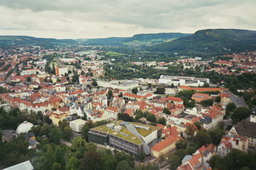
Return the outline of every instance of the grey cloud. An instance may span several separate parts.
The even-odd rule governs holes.
[[[255,17],[256,0],[228,0],[159,0],[70,0],[0,0],[0,34],[13,34],[29,33],[43,36],[70,37],[68,38],[119,36],[128,36],[136,33],[161,32],[193,32],[199,29],[210,28],[239,28],[256,29]]]

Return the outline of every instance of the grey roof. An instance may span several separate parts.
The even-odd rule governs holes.
[[[238,122],[235,126],[235,128],[238,134],[244,136],[253,137],[251,138],[256,138],[256,123],[250,122],[250,117],[246,119],[245,119],[240,122]]]
[[[6,170],[33,170],[34,169],[32,165],[29,160],[24,162],[23,162],[10,167],[3,169]]]
[[[212,122],[212,118],[208,116],[204,116],[204,118],[199,121],[203,122],[201,123],[208,124]]]

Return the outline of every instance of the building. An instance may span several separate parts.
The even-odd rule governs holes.
[[[159,158],[162,155],[164,155],[172,150],[176,148],[176,142],[177,142],[181,139],[177,136],[172,136],[154,145],[151,149],[152,156]]]
[[[226,156],[231,150],[232,149],[238,149],[238,150],[246,152],[248,149],[248,140],[247,138],[242,136],[237,135],[235,136],[227,136],[223,137],[218,147],[217,148],[217,154],[221,156],[222,157]]]
[[[233,136],[238,135],[245,137],[247,137],[249,141],[249,146],[252,147],[256,147],[256,130],[255,132],[256,126],[256,114],[251,114],[250,117],[239,122],[234,126],[231,129],[228,134]]]
[[[69,124],[71,129],[76,132],[80,133],[81,132],[83,127],[86,122],[85,120],[79,119],[75,119],[77,120],[70,121],[70,123]]]
[[[226,104],[230,103],[231,102],[230,95],[227,93],[220,93],[221,101],[221,103]]]
[[[30,161],[29,160],[24,162],[23,162],[12,166],[4,169],[5,170],[34,170],[34,169]]]
[[[202,101],[210,99],[210,98],[209,94],[200,93],[196,93],[192,95],[192,99],[196,101],[197,103],[201,103]]]
[[[169,76],[161,75],[159,81],[160,84],[166,84],[171,85],[173,84],[175,86],[202,86],[207,83],[208,85],[209,83],[210,82],[208,78],[199,78],[193,77],[177,76]]]
[[[211,157],[215,154],[216,146],[212,144],[210,144],[206,146],[203,146],[196,151],[193,155],[187,155],[183,158],[182,163],[177,169],[178,170],[196,170],[211,169],[211,168],[208,163]]]
[[[24,122],[20,124],[17,128],[16,133],[19,134],[24,133],[28,133],[34,125],[32,123],[25,121]]]
[[[68,70],[70,70],[66,67],[62,67],[62,68],[56,66],[55,68],[55,72],[56,76],[65,76],[63,75],[68,74]]]
[[[114,148],[116,148],[138,156],[139,155],[143,152],[147,155],[151,153],[150,150],[150,146],[151,146],[157,142],[157,140],[161,135],[161,128],[159,127],[142,124],[138,123],[121,121],[117,121],[115,122],[93,128],[89,131],[89,139],[88,137],[89,142],[92,142],[104,145],[108,145]]]

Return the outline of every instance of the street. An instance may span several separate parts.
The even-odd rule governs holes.
[[[230,95],[230,97],[231,101],[238,107],[248,107],[243,98],[244,97],[239,97],[229,91],[226,92]]]

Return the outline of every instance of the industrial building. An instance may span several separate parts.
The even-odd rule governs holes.
[[[147,125],[138,123],[121,121],[117,121],[115,122],[93,128],[89,131],[89,142],[92,142],[104,145],[108,145],[111,147],[125,151],[134,155],[139,155],[143,152],[147,155],[151,153],[150,148],[153,145],[157,142],[157,140],[161,135],[161,128],[154,126]]]
[[[173,84],[175,86],[202,86],[207,83],[208,85],[210,82],[208,78],[199,78],[193,77],[177,76],[171,76],[161,75],[159,81],[160,84],[164,84],[171,85]]]

